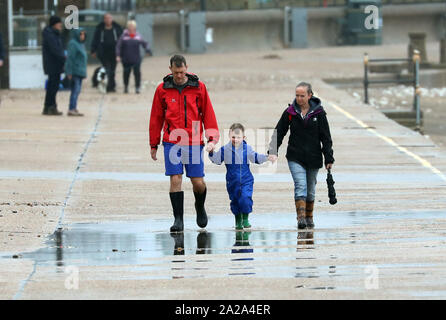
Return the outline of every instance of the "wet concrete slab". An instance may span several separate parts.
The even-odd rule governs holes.
[[[391,233],[384,230],[366,229],[380,223],[389,224],[400,221],[416,221],[420,219],[431,222],[446,218],[446,212],[439,211],[415,212],[351,212],[320,213],[315,219],[316,229],[297,231],[295,214],[251,214],[253,229],[237,233],[233,228],[233,215],[211,215],[207,230],[196,228],[194,217],[186,216],[184,233],[168,233],[172,221],[168,218],[100,223],[81,223],[65,226],[48,237],[44,247],[33,252],[0,254],[2,260],[23,259],[33,261],[35,270],[48,277],[63,273],[67,267],[86,268],[94,267],[111,268],[123,268],[122,277],[149,280],[161,279],[214,278],[241,276],[268,278],[308,279],[341,277],[348,279],[363,278],[367,264],[347,262],[338,249],[347,246],[361,250],[391,245],[406,246],[428,244],[433,248],[446,247],[446,230],[437,229],[421,234],[395,230]],[[391,270],[420,270],[431,268],[446,268],[446,263],[434,262],[397,262],[374,264],[375,268]],[[311,290],[335,290],[334,286],[315,286]],[[337,288],[353,292],[355,288],[338,284]],[[427,276],[425,271],[417,274]]]

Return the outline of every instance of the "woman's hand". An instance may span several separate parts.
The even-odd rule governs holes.
[[[326,165],[326,169],[329,170],[331,170],[333,166],[333,165],[334,164],[330,163]]]
[[[277,155],[269,155],[268,158],[268,160],[272,162],[273,163],[277,161],[278,157]]]

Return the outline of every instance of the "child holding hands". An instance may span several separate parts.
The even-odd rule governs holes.
[[[249,163],[261,164],[269,160],[267,155],[257,153],[246,143],[244,134],[245,130],[242,124],[236,123],[230,126],[229,137],[231,141],[220,149],[218,152],[210,152],[209,157],[212,162],[219,165],[224,162],[227,170],[226,177],[226,187],[231,201],[230,206],[231,210],[235,217],[235,230],[249,229],[251,226],[248,219],[249,215],[252,211],[253,202],[252,198],[253,190],[254,178],[250,170]]]

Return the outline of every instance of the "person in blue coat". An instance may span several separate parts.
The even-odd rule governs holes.
[[[82,116],[84,115],[77,110],[77,103],[78,97],[81,91],[82,83],[83,79],[87,77],[87,53],[84,44],[87,36],[85,31],[83,28],[73,29],[73,36],[68,45],[68,54],[65,69],[66,76],[71,80],[71,92],[69,106],[68,116]]]
[[[210,152],[209,157],[212,162],[219,165],[224,162],[227,170],[226,177],[226,187],[231,201],[230,206],[231,211],[235,216],[236,230],[249,229],[251,226],[248,219],[249,215],[252,211],[253,202],[252,198],[253,190],[254,178],[250,170],[249,164],[252,163],[260,164],[268,161],[268,156],[254,151],[253,148],[246,143],[244,134],[245,130],[242,124],[236,123],[231,126],[229,136],[232,141],[222,147],[218,152]]]

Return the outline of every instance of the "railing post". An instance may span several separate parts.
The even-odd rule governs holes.
[[[185,52],[187,48],[185,47],[187,46],[186,41],[186,36],[187,38],[186,31],[186,19],[185,15],[186,15],[184,10],[180,10],[179,12],[180,20],[180,48],[181,52]]]
[[[416,131],[420,131],[421,116],[420,103],[420,94],[419,75],[419,71],[420,53],[418,50],[414,50],[413,54],[414,70],[414,110],[416,113]]]
[[[291,8],[287,6],[285,6],[284,9],[284,46],[287,48],[291,47],[290,46],[290,28],[291,30],[290,23],[290,14]]]
[[[368,68],[369,58],[367,53],[365,53],[364,56],[364,102],[367,104],[369,104],[368,93],[368,87],[369,83],[368,78]]]

